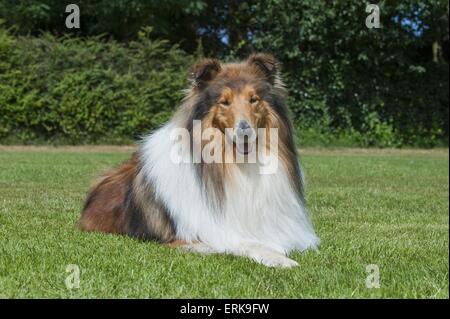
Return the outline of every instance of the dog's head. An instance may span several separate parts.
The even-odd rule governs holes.
[[[210,127],[217,128],[223,135],[228,143],[232,143],[237,151],[242,154],[247,154],[256,148],[259,128],[280,128],[280,123],[286,116],[284,108],[284,92],[282,84],[279,78],[279,64],[271,54],[252,54],[244,62],[223,64],[214,59],[204,59],[194,66],[191,76],[193,93],[196,98],[192,115],[193,120],[201,120],[203,128]]]
[[[175,120],[180,125],[191,133],[192,141],[190,154],[195,161],[198,175],[206,189],[210,190],[220,203],[224,196],[223,181],[234,174],[229,174],[235,167],[253,170],[256,166],[250,167],[246,164],[257,163],[258,168],[272,167],[271,163],[275,162],[275,170],[268,170],[272,173],[278,172],[278,160],[291,181],[292,186],[303,199],[303,186],[293,136],[293,131],[286,102],[285,90],[279,74],[280,70],[279,63],[272,55],[259,53],[251,55],[243,61],[235,63],[223,63],[214,59],[203,59],[193,67],[190,77],[192,84]],[[209,140],[209,134],[202,135],[211,128],[215,135]],[[197,156],[201,148],[201,159]],[[253,161],[254,155],[258,157],[257,161]],[[229,162],[230,154],[234,162]],[[234,164],[244,163],[243,167]],[[242,158],[249,160],[241,162]],[[198,131],[202,132],[200,137]]]

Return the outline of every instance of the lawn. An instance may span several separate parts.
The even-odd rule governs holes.
[[[301,265],[293,269],[274,269],[261,266],[246,259],[225,255],[202,256],[121,236],[80,232],[75,227],[86,191],[97,173],[127,158],[132,148],[104,147],[70,148],[0,147],[0,297],[7,298],[23,297],[77,298],[94,297],[107,298],[126,297],[160,298],[173,297],[200,298],[254,297],[283,298],[385,298],[449,298],[449,161],[448,150],[386,150],[338,149],[334,150],[306,149],[301,153],[307,181],[307,195],[312,218],[322,242],[319,252],[295,253],[291,256]],[[71,274],[65,270],[68,264],[77,264],[81,272],[79,288],[67,289],[65,279]],[[373,264],[379,268],[380,288],[366,288],[367,266]]]

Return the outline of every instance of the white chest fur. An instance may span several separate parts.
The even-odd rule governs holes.
[[[174,163],[169,156],[175,142],[169,139],[172,124],[168,124],[145,139],[141,149],[143,157],[143,168],[147,177],[153,184],[155,188],[156,196],[164,202],[176,226],[178,238],[188,241],[194,241],[199,240],[209,245],[218,251],[226,251],[236,249],[243,243],[253,243],[263,245],[281,253],[286,253],[294,249],[302,250],[316,247],[319,241],[309,220],[306,210],[290,186],[288,177],[284,169],[281,165],[275,174],[259,174],[257,164],[242,164],[236,169],[232,171],[231,181],[225,185],[225,201],[221,212],[213,211],[206,203],[191,163]]]

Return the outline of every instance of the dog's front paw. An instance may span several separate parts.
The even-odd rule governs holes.
[[[257,262],[269,267],[286,268],[290,268],[298,266],[297,262],[281,254],[269,251],[266,252],[257,254],[251,257]]]
[[[208,245],[200,242],[195,242],[197,243],[193,243],[187,244],[182,246],[182,248],[190,252],[193,252],[201,254],[213,254],[218,252]]]

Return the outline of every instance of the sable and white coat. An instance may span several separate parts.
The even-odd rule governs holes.
[[[216,60],[204,60],[194,67],[192,76],[193,84],[178,111],[168,123],[143,139],[138,150],[130,160],[106,174],[91,190],[86,201],[80,224],[83,230],[112,232],[171,244],[177,243],[190,250],[207,253],[228,253],[248,257],[267,266],[291,267],[298,264],[286,255],[293,250],[315,249],[319,242],[309,218],[304,197],[303,180],[292,135],[292,130],[285,102],[285,93],[278,75],[278,65],[271,55],[257,54],[240,63],[222,65]],[[231,151],[253,149],[257,155],[255,163],[210,163],[193,161],[194,142],[204,146],[205,142],[194,137],[188,141],[173,139],[173,131],[182,127],[192,134],[195,129],[193,124],[195,120],[200,121],[202,129],[213,127],[223,133],[220,142],[233,144],[226,136],[224,129],[231,127],[251,129],[263,128],[279,130],[277,153],[272,146],[234,145]],[[261,170],[268,163],[258,160],[266,153],[278,160],[277,170],[271,174],[261,174]],[[173,149],[178,149],[184,161],[173,161]]]

